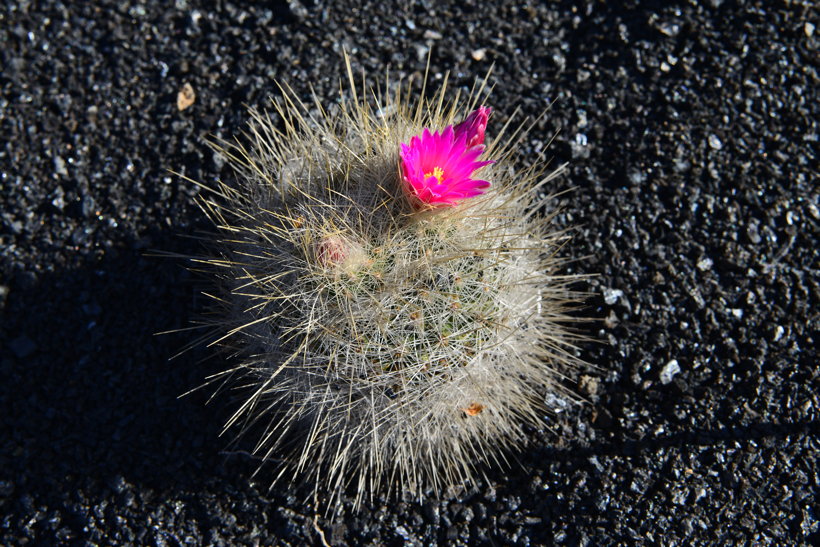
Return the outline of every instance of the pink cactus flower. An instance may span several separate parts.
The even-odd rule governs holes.
[[[470,178],[475,171],[494,162],[490,161],[476,161],[483,152],[483,140],[487,113],[482,124],[481,116],[470,117],[458,127],[464,126],[457,136],[453,126],[447,126],[442,133],[424,130],[421,136],[413,136],[409,145],[402,143],[400,152],[404,182],[415,207],[431,206],[435,207],[456,206],[461,200],[483,194],[485,189],[491,185],[488,181]],[[468,146],[469,141],[478,142],[473,146]]]
[[[473,111],[465,120],[454,127],[455,138],[457,139],[463,135],[466,135],[466,146],[469,148],[484,144],[485,132],[489,117],[492,111],[491,108],[480,106],[477,110]]]

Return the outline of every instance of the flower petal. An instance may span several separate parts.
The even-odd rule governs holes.
[[[475,171],[494,162],[478,160],[484,150],[483,142],[485,125],[491,109],[481,107],[458,126],[447,126],[441,133],[425,128],[420,135],[413,136],[408,144],[401,143],[400,154],[402,173],[408,193],[415,205],[426,204],[437,206],[456,206],[460,200],[482,194],[491,184],[485,180],[477,180],[470,178]]]

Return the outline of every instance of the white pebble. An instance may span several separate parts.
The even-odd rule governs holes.
[[[612,305],[616,303],[618,299],[620,299],[624,294],[622,290],[616,289],[611,289],[607,288],[603,290],[604,301],[608,305]]]
[[[661,383],[665,385],[670,383],[675,375],[679,373],[681,370],[677,360],[673,359],[666,364],[662,370],[660,374],[660,379]]]

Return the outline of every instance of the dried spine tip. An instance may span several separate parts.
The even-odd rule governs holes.
[[[347,486],[356,488],[356,504],[382,486],[418,496],[427,485],[438,491],[471,478],[476,465],[503,457],[505,449],[525,442],[524,425],[542,421],[544,390],[563,391],[557,378],[576,362],[571,349],[576,337],[565,327],[567,312],[578,296],[568,288],[575,278],[554,274],[561,261],[555,255],[565,236],[550,229],[551,216],[541,216],[537,187],[554,176],[532,168],[514,175],[509,165],[516,143],[496,141],[483,149],[489,109],[481,106],[459,125],[453,123],[463,106],[444,102],[444,88],[427,104],[415,110],[395,97],[408,94],[409,89],[383,95],[378,117],[368,104],[345,99],[338,115],[309,115],[296,99],[287,97],[275,105],[281,124],[266,114],[252,111],[251,146],[225,142],[220,149],[236,166],[239,188],[223,184],[202,206],[223,232],[224,254],[211,262],[226,286],[225,319],[215,324],[221,340],[239,354],[239,364],[222,376],[243,379],[247,397],[229,423],[246,433],[261,425],[261,438],[255,450],[265,458],[282,459],[297,475],[310,475],[318,492],[329,492],[331,502],[338,501]],[[444,188],[448,168],[461,179]],[[445,163],[426,166],[425,154]],[[471,180],[473,170],[481,168],[482,181]],[[457,162],[445,156],[448,151],[461,155]],[[477,161],[479,153],[496,161]],[[418,208],[419,200],[436,207]]]

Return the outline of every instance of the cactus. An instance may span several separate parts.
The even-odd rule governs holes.
[[[526,442],[525,426],[543,423],[545,393],[568,393],[561,380],[578,361],[572,348],[579,338],[568,326],[568,312],[580,297],[570,287],[578,278],[558,274],[562,260],[556,255],[567,234],[551,227],[554,214],[543,214],[546,198],[538,190],[562,171],[547,173],[542,165],[517,172],[512,165],[525,130],[505,139],[506,126],[486,148],[483,142],[489,109],[478,108],[460,124],[455,123],[475,106],[485,87],[479,86],[466,101],[447,101],[445,87],[413,108],[406,102],[413,85],[376,95],[375,105],[359,97],[351,76],[351,98],[342,98],[337,113],[327,113],[319,101],[310,108],[285,89],[273,115],[253,110],[246,140],[214,145],[234,164],[236,184],[219,183],[200,203],[218,229],[221,252],[205,261],[222,283],[217,340],[234,353],[234,366],[219,376],[242,392],[242,400],[226,427],[259,435],[254,454],[282,463],[278,477],[303,477],[334,502],[353,487],[357,504],[374,493],[393,490],[413,496],[469,481],[484,462],[504,459],[508,450]],[[473,163],[467,175],[482,177],[434,199],[413,184],[444,184],[444,171],[438,167],[415,178],[408,170],[410,149],[426,135],[447,141]]]

